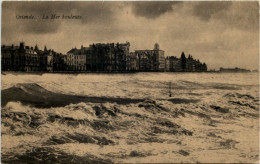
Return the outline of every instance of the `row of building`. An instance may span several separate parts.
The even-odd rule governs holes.
[[[92,44],[87,47],[82,46],[78,49],[75,47],[70,50],[65,54],[58,53],[53,50],[48,50],[45,45],[44,50],[39,50],[38,46],[32,47],[26,46],[22,41],[18,47],[13,45],[9,46],[2,45],[1,49],[2,55],[1,57],[2,61],[2,71],[24,71],[29,72],[33,71],[52,72],[60,71],[89,72],[135,72],[139,71],[144,72],[162,72],[166,71],[173,72],[196,72],[207,71],[207,65],[195,59],[190,55],[186,58],[186,57],[183,51],[180,58],[173,56],[169,56],[165,57],[164,51],[160,49],[159,44],[155,44],[153,50],[135,50],[134,52],[130,52],[130,42],[122,43],[102,43]]]
[[[47,50],[46,45],[44,49],[45,50],[39,50],[38,46],[32,47],[26,46],[22,41],[19,46],[13,46],[15,45],[8,46],[2,45],[1,50],[1,69],[4,71],[22,71],[29,72],[40,71],[47,72],[58,71],[62,71],[65,66],[64,60],[63,59],[63,55],[60,53],[58,53],[53,50]]]
[[[170,56],[166,57],[166,63],[165,61],[166,66],[165,69],[166,71],[175,72],[203,72],[207,71],[207,65],[205,63],[201,63],[199,60],[193,59],[193,57],[189,54],[187,58],[186,57],[184,52],[183,51],[180,58],[178,58],[174,56]]]

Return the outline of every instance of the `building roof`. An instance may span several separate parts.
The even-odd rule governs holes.
[[[79,52],[79,50],[75,48],[72,48],[72,49],[67,52],[67,53],[71,53],[75,54]]]
[[[135,52],[142,51],[163,51],[164,53],[164,50],[135,50]]]
[[[85,46],[83,51],[82,53],[81,49],[79,49],[73,48],[69,51],[66,53],[71,53],[75,55],[86,55],[85,52],[85,50],[88,50],[85,48]]]
[[[3,47],[5,51],[6,50],[14,50],[19,49],[19,46],[5,46],[4,44],[4,47],[2,45],[2,49]]]

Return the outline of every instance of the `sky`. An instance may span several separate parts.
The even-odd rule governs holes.
[[[175,56],[180,57],[181,53],[190,54],[196,59],[206,63],[209,69],[213,69],[237,67],[249,69],[259,69],[259,6],[258,2],[220,1],[185,2],[175,1],[164,1],[158,2],[154,1],[136,2],[106,2],[102,1],[90,2],[69,2],[49,2],[31,2],[25,1],[23,2],[2,2],[2,18],[1,43],[6,45],[13,44],[18,45],[20,41],[24,41],[26,45],[33,46],[37,45],[42,50],[46,44],[48,49],[53,49],[58,52],[65,53],[73,47],[81,48],[81,44],[86,47],[93,43],[105,43],[116,42],[125,43],[126,41],[130,42],[130,51],[145,49],[153,49],[155,43],[159,44],[161,49],[165,51],[165,56]],[[51,14],[62,15],[70,15],[81,16],[81,19],[42,19],[43,15],[50,17]],[[34,19],[17,19],[17,17],[34,15]]]

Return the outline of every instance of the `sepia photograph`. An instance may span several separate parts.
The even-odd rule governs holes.
[[[83,163],[259,163],[259,56],[259,1],[253,1],[2,1],[1,8],[1,163],[54,163],[78,164]]]

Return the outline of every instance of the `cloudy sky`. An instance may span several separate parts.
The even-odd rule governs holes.
[[[101,2],[2,2],[2,44],[19,44],[19,41],[23,41],[28,45],[33,46],[37,43],[42,50],[44,45],[58,52],[65,53],[73,47],[87,46],[92,43],[101,42],[124,42],[129,41],[131,45],[131,51],[139,49],[152,49],[156,42],[160,43],[160,48],[165,50],[165,56],[175,56],[179,57],[182,51],[193,56],[195,58],[207,63],[210,69],[219,69],[219,67],[241,67],[251,69],[258,69],[259,61],[259,7],[258,2],[229,2],[225,1],[219,2],[133,2]],[[56,19],[58,20],[42,19],[42,15],[52,15],[50,14],[63,15],[81,15],[82,19],[72,20]],[[32,20],[17,19],[16,16],[32,15],[36,18]]]

